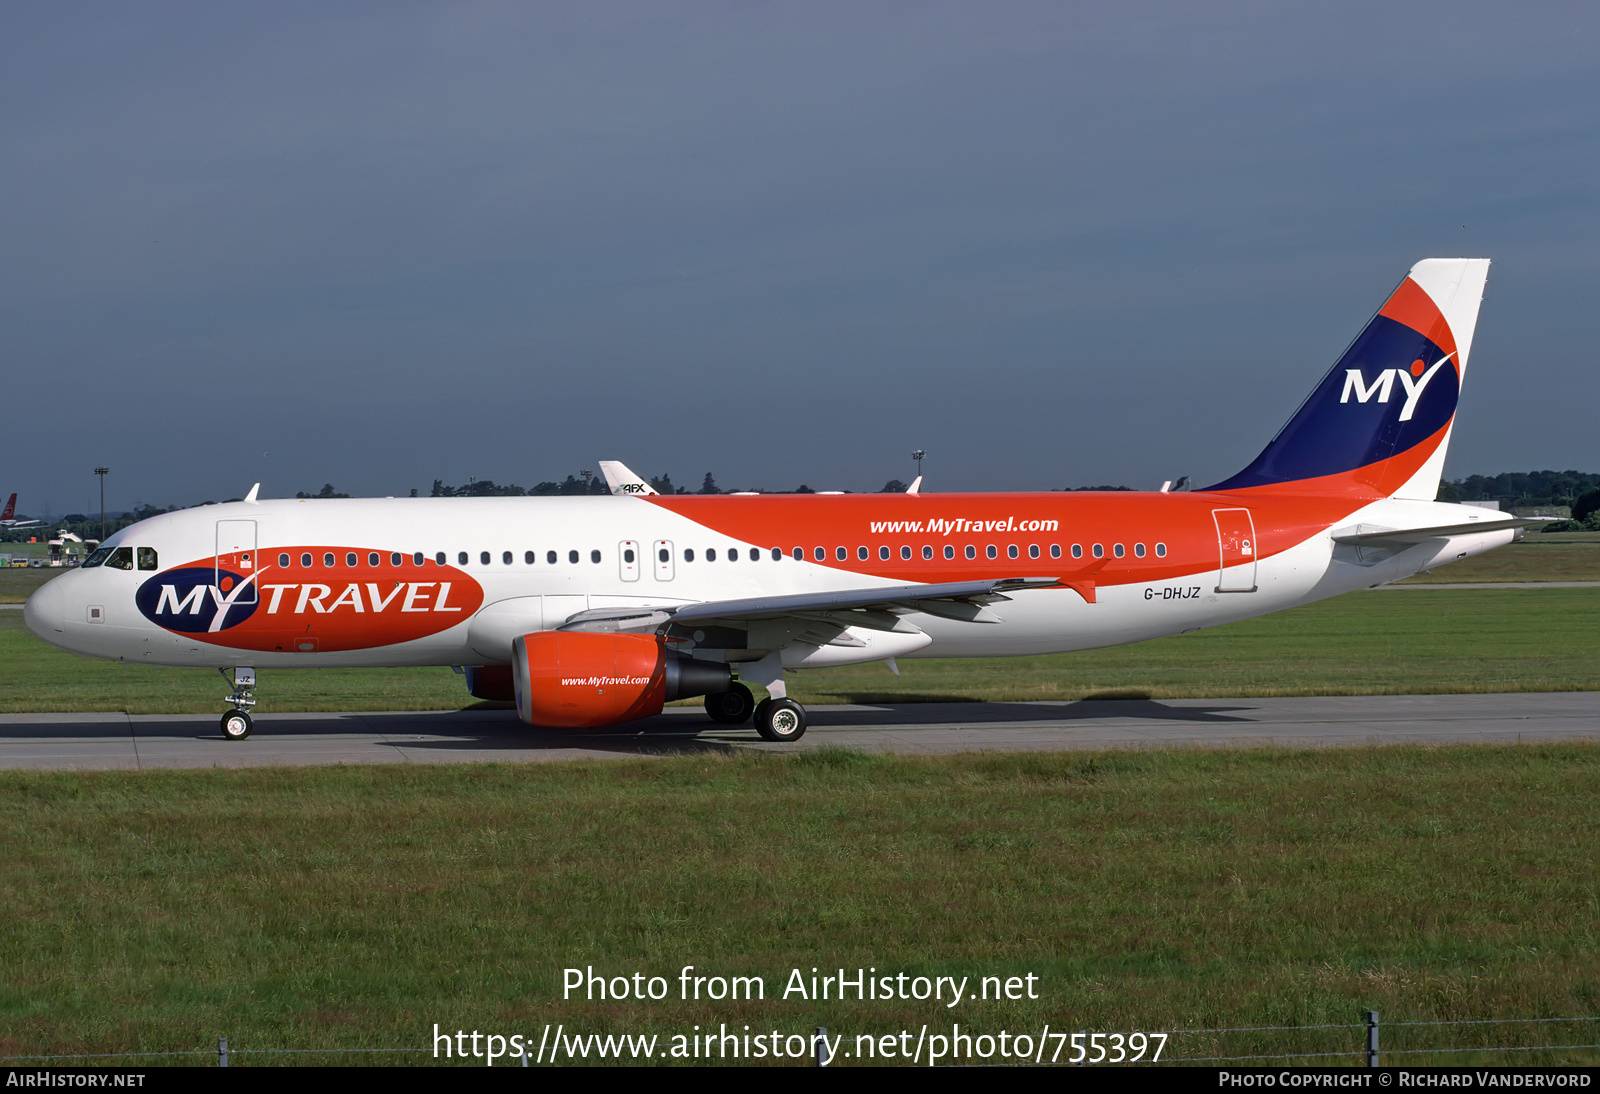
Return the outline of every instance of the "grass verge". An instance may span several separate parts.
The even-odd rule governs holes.
[[[1029,658],[903,660],[897,678],[880,663],[791,674],[790,692],[803,702],[1013,701],[1096,697],[1191,698],[1285,695],[1600,690],[1600,588],[1363,592],[1218,628],[1124,647]],[[226,686],[215,671],[118,664],[78,657],[45,645],[26,630],[18,612],[0,612],[0,712],[121,710],[131,713],[207,713],[220,711]],[[263,712],[452,709],[469,704],[462,679],[445,668],[419,669],[333,669],[262,671],[259,693]]]
[[[1564,1017],[1600,1014],[1600,747],[1558,746],[902,757],[829,750],[786,756],[745,753],[644,762],[131,773],[0,773],[0,877],[0,1056],[203,1049],[224,1034],[237,1050],[425,1047],[433,1026],[538,1036],[545,1023],[575,1032],[680,1034],[719,1028],[855,1034],[964,1030],[1179,1030],[1353,1023],[1369,1007],[1390,1023]],[[936,976],[1037,976],[1037,999],[941,1002],[782,999],[792,969]],[[1473,1048],[1432,1062],[1597,1063],[1600,1054],[1490,1050],[1597,1041],[1595,1028],[1514,1025],[1393,1028],[1384,1049]],[[1166,1058],[1339,1051],[1354,1063],[1359,1030],[1186,1034],[1168,1044]],[[660,1002],[562,1000],[562,969],[591,967],[608,976],[662,976],[672,993]],[[680,1000],[678,974],[686,964],[703,975],[762,977],[765,1001]]]

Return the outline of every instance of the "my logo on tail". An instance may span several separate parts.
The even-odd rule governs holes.
[[[1422,359],[1414,360],[1409,370],[1391,368],[1382,370],[1369,387],[1366,383],[1361,368],[1346,369],[1346,377],[1340,403],[1348,403],[1353,394],[1358,403],[1367,403],[1376,393],[1378,402],[1386,404],[1389,400],[1396,377],[1400,380],[1407,396],[1398,419],[1401,423],[1411,420],[1420,397],[1431,379],[1454,353],[1441,357],[1431,368],[1425,368]]]

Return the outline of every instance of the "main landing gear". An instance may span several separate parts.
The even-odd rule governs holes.
[[[234,708],[223,715],[220,724],[221,733],[227,740],[242,741],[249,737],[253,727],[248,709],[257,703],[253,696],[256,680],[254,668],[236,666],[230,679],[227,669],[218,669],[232,685],[232,690],[226,699]]]
[[[755,727],[763,739],[778,743],[786,743],[799,740],[806,732],[806,721],[804,709],[800,704],[786,697],[764,699],[755,709]]]
[[[742,725],[753,716],[755,728],[763,739],[777,743],[789,743],[800,740],[807,728],[804,708],[786,695],[780,652],[773,652],[759,661],[740,664],[741,678],[766,689],[770,697],[756,704],[749,685],[735,681],[728,691],[705,696],[705,708],[708,716],[718,723],[728,725]]]
[[[705,700],[705,709],[707,714],[713,721],[728,725],[740,725],[748,722],[757,705],[749,688],[741,683],[735,681],[728,691],[706,695]]]

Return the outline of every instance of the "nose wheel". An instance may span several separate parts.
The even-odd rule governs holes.
[[[220,724],[221,731],[226,740],[241,741],[249,737],[252,730],[252,720],[249,714],[242,710],[233,710],[223,715]]]
[[[253,694],[256,681],[254,669],[249,667],[236,667],[230,677],[227,669],[218,669],[232,686],[231,693],[224,699],[234,708],[224,714],[220,722],[220,729],[225,738],[232,741],[242,741],[250,736],[253,726],[248,709],[256,704]]]

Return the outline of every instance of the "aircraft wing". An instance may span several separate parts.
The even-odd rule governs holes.
[[[594,609],[571,616],[559,630],[622,630],[651,629],[663,623],[745,622],[790,617],[815,617],[826,612],[830,622],[842,622],[886,630],[903,629],[895,625],[897,612],[916,611],[972,622],[1001,622],[985,605],[1009,599],[1005,594],[1019,589],[1048,587],[1060,584],[1057,577],[1016,577],[978,581],[894,586],[703,602],[693,604]]]
[[[1513,518],[1424,528],[1379,530],[1337,534],[1331,536],[1335,542],[1358,546],[1404,546],[1417,544],[1429,539],[1515,529],[1541,522],[1529,519]]]

